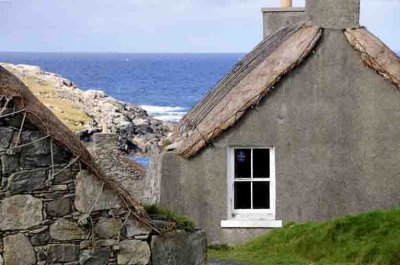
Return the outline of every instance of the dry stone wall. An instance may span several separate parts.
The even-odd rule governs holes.
[[[49,138],[37,131],[34,125],[25,122],[22,130],[19,129],[23,119],[22,113],[4,117],[8,113],[13,113],[14,109],[2,109],[0,103],[0,264],[9,265],[81,264],[90,265],[114,264],[161,265],[176,264],[199,265],[204,264],[204,256],[192,255],[190,259],[182,263],[154,260],[160,248],[152,249],[152,242],[159,239],[130,216],[129,212],[125,211],[119,198],[95,178],[79,164],[69,152],[53,143]],[[192,244],[192,248],[203,253],[206,246],[204,232],[198,231],[187,235],[199,239],[187,241],[177,240],[177,247],[161,250],[175,256],[180,244]],[[174,233],[169,237],[173,238],[179,234]]]

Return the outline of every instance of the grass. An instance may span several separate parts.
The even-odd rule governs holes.
[[[61,98],[58,96],[54,88],[54,84],[48,81],[40,79],[34,76],[23,76],[21,80],[37,97],[37,98],[53,112],[67,127],[76,132],[84,129],[90,118],[85,112],[74,106],[72,102]],[[12,72],[15,70],[5,64],[3,67]]]
[[[148,215],[153,218],[167,221],[176,223],[178,229],[189,231],[193,231],[195,230],[195,226],[194,222],[187,217],[183,215],[180,215],[175,213],[170,210],[157,206],[159,205],[152,204],[150,205],[144,205],[144,208]]]
[[[250,265],[277,265],[281,264],[290,265],[334,265],[356,264],[365,265],[400,265],[400,209],[386,211],[377,211],[351,216],[346,216],[322,223],[313,222],[301,224],[290,223],[283,227],[261,236],[245,244],[232,248],[226,246],[218,249],[209,248],[209,257],[213,259],[238,261]]]

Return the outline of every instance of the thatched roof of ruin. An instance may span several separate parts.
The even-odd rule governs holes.
[[[56,143],[71,152],[74,157],[96,177],[99,181],[103,182],[105,186],[117,194],[125,206],[138,221],[156,231],[158,230],[151,222],[142,205],[131,196],[127,190],[123,187],[114,179],[105,175],[96,164],[93,157],[72,131],[65,126],[45,105],[40,102],[24,83],[12,74],[2,67],[0,67],[0,96],[4,96],[13,99],[14,106],[21,112],[25,113],[26,119],[36,126],[38,130],[47,135]]]
[[[318,43],[323,29],[305,24],[293,24],[266,38],[247,55],[199,102],[193,108],[181,121],[178,126],[177,139],[171,147],[176,149],[178,155],[185,158],[191,158],[226,130],[231,127],[250,109],[266,96],[279,80],[304,61]],[[380,40],[363,28],[347,29],[344,33],[352,46],[356,49],[367,66],[373,69],[400,88],[400,58]]]
[[[302,23],[289,26],[266,38],[247,55],[198,103],[194,107],[181,121],[178,127],[178,140],[175,145],[179,156],[188,158],[194,155],[211,141],[237,122],[247,110],[258,103],[274,86],[280,79],[300,64],[311,52],[321,37],[322,31],[319,27],[306,25]]]

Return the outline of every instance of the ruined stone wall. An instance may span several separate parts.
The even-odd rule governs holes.
[[[21,113],[4,118],[3,115],[15,111],[11,109],[2,110],[0,101],[0,180],[0,265],[91,264],[135,264],[142,265],[187,264],[200,265],[205,264],[205,235],[201,231],[193,233],[177,232],[165,237],[156,236],[137,222],[122,208],[122,204],[116,194],[106,188],[77,162],[69,153],[55,144],[35,129],[33,125],[25,122],[20,134],[20,127],[23,117]],[[181,253],[182,247],[190,252]]]
[[[93,144],[91,150],[99,166],[105,174],[118,180],[131,194],[134,198],[140,201],[145,201],[145,185],[146,181],[145,170],[146,169],[142,168],[143,173],[141,176],[138,171],[138,165],[117,150],[118,136],[115,134],[98,133],[93,135]]]

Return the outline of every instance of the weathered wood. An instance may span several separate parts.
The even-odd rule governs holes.
[[[386,78],[394,83],[400,88],[400,59],[393,51],[374,35],[364,28],[358,29],[347,29],[345,32],[346,37],[350,43],[356,50],[360,52],[361,57],[367,66],[373,69]]]
[[[240,81],[227,91],[227,92],[197,125],[192,131],[181,131],[181,137],[177,145],[177,151],[178,155],[186,158],[193,156],[209,142],[238,121],[248,109],[259,102],[278,81],[283,76],[301,63],[310,53],[317,43],[321,36],[321,28],[310,26],[302,26],[295,31],[289,38],[273,48],[269,47],[270,51],[266,57],[251,71],[242,76],[238,71],[227,75],[239,75]],[[245,72],[245,69],[240,70]]]

